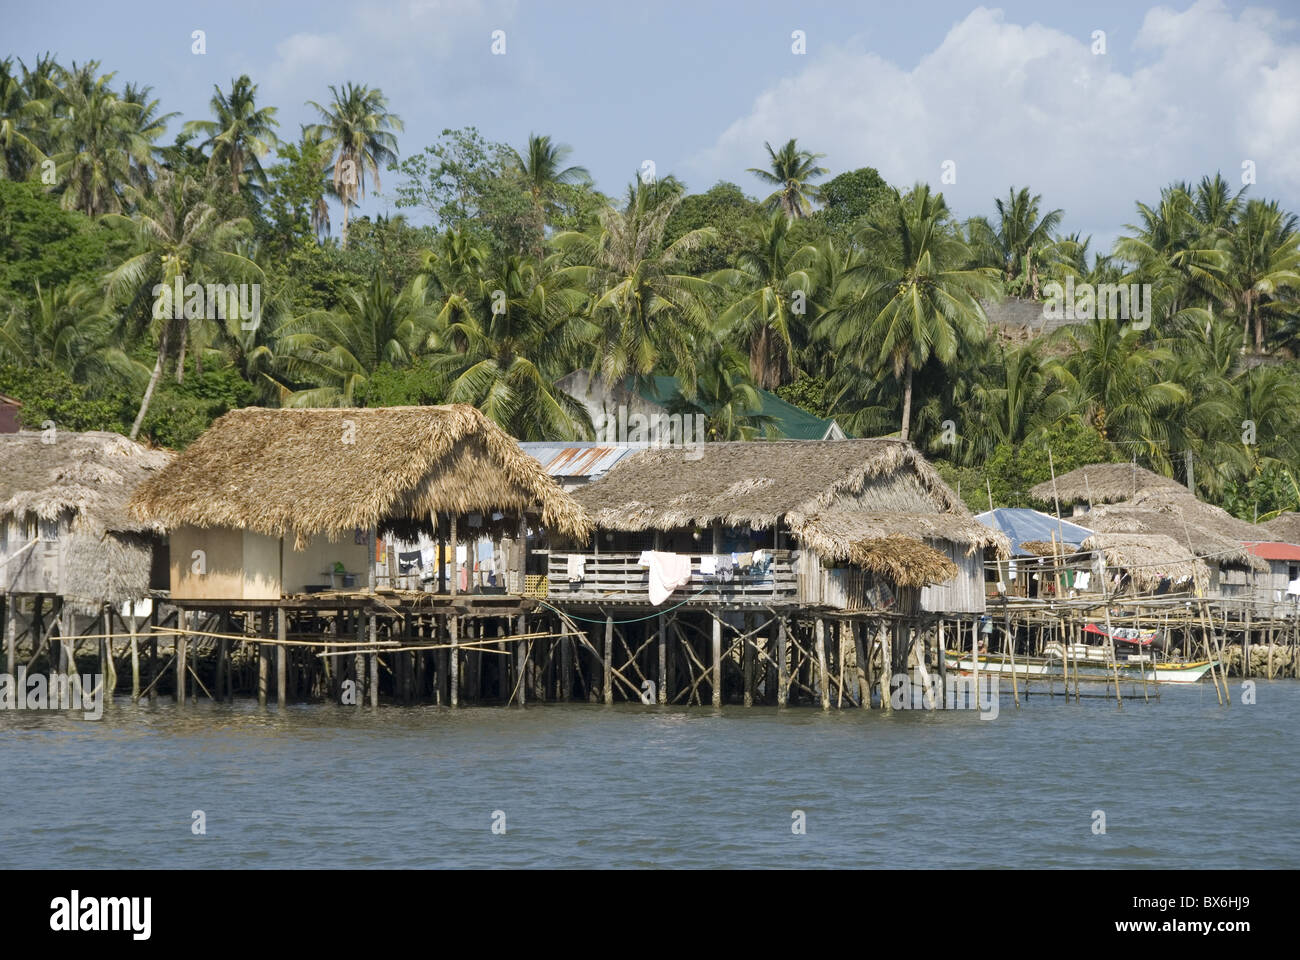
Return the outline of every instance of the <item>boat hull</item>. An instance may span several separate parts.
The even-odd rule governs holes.
[[[1082,658],[1070,661],[1070,675],[1072,680],[1077,670],[1080,681],[1103,682],[1114,679],[1117,671],[1120,680],[1141,683],[1145,679],[1147,683],[1170,684],[1189,684],[1199,682],[1217,664],[1213,661],[1199,661],[1184,663],[1152,663],[1148,660],[1120,661],[1113,668],[1108,662]],[[1061,658],[1017,657],[1013,666],[1009,658],[998,655],[980,654],[978,669],[982,672],[1027,679],[1064,679],[1064,666]],[[947,668],[973,674],[976,666],[970,654],[947,651],[946,656]]]

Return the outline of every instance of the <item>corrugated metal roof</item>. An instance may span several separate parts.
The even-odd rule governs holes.
[[[1245,544],[1246,548],[1254,555],[1267,560],[1294,561],[1300,561],[1300,545],[1281,542],[1258,542]]]
[[[592,442],[523,442],[519,445],[527,453],[542,464],[549,476],[566,478],[581,477],[596,477],[604,474],[624,456],[640,447]]]

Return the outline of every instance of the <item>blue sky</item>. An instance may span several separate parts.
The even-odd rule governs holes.
[[[1132,219],[1135,200],[1154,200],[1162,184],[1219,170],[1239,182],[1243,160],[1254,161],[1258,184],[1251,190],[1300,211],[1300,9],[1295,0],[1252,5],[1215,0],[1147,6],[1129,3],[804,3],[566,3],[519,0],[418,0],[404,3],[140,2],[117,4],[3,0],[5,30],[0,52],[28,59],[47,49],[64,61],[98,59],[121,80],[152,84],[165,110],[206,118],[213,85],[247,71],[265,102],[278,106],[285,136],[313,117],[304,100],[328,100],[327,84],[351,81],[380,86],[407,127],[398,139],[403,154],[419,151],[445,128],[476,124],[486,137],[521,145],[532,130],[569,144],[603,190],[618,195],[644,159],[682,178],[695,191],[727,178],[757,195],[762,187],[744,168],[762,164],[763,142],[796,136],[835,173],[870,164],[898,186],[929,180],[962,216],[991,211],[993,197],[1025,184],[1066,213],[1064,228],[1091,233],[1103,247]],[[191,32],[205,30],[207,54],[193,55]],[[361,213],[389,210],[385,196],[370,196]],[[505,30],[506,54],[492,55],[492,31]],[[791,52],[793,30],[804,30],[807,53]],[[955,165],[956,183],[939,183],[945,160]],[[1105,30],[1106,53],[1093,54],[1095,30]]]

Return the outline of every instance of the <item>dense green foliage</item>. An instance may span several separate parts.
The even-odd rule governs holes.
[[[834,173],[797,141],[755,146],[754,196],[727,180],[694,194],[673,175],[635,179],[619,197],[602,195],[566,145],[537,132],[514,144],[492,142],[473,127],[445,130],[435,143],[401,154],[401,121],[379,89],[349,82],[310,103],[318,121],[287,137],[247,75],[213,91],[209,116],[188,118],[170,144],[162,139],[171,119],[149,89],[121,83],[93,62],[65,67],[46,57],[0,61],[0,392],[21,399],[27,424],[115,430],[181,448],[224,411],[244,405],[471,403],[523,439],[588,437],[587,412],[556,383],[575,369],[644,380],[664,374],[681,378],[683,411],[703,413],[714,439],[771,436],[773,426],[753,413],[761,387],[858,435],[900,433],[934,459],[972,507],[1026,503],[1029,486],[1092,460],[1135,461],[1183,481],[1191,464],[1198,493],[1249,519],[1300,504],[1300,232],[1296,216],[1213,175],[1145,199],[1113,250],[1098,254],[1028,187],[1012,187],[982,215],[960,218],[928,184],[890,185],[870,166]],[[1041,301],[1047,318],[1064,283],[1149,285],[1148,313],[1103,315],[1104,296],[1079,301],[1074,319],[1028,342],[996,329],[985,311],[1006,295]],[[257,317],[213,308],[207,284],[257,286]],[[383,218],[356,215],[383,176],[400,212]],[[186,306],[171,306],[158,289],[181,289]]]

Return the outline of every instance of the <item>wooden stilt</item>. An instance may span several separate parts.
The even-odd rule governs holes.
[[[453,615],[448,618],[449,641],[448,660],[449,704],[452,708],[459,706],[459,667],[459,649],[460,620],[458,616]],[[453,534],[455,529],[453,519]]]
[[[722,649],[720,612],[712,616],[712,705],[716,708],[721,708],[723,696],[722,681]]]
[[[17,597],[11,593],[5,596],[4,606],[5,628],[4,627],[5,641],[6,672],[10,678],[16,677],[16,649],[18,625]]]
[[[369,656],[369,703],[372,708],[378,708],[379,684],[379,662],[377,650],[372,650]],[[377,618],[372,614],[369,618],[369,637],[371,644],[377,643]]]
[[[880,685],[881,707],[884,712],[892,714],[892,706],[891,691],[893,667],[888,621],[882,618],[880,623],[879,634],[881,649],[881,668]]]
[[[871,705],[871,690],[867,673],[867,658],[862,635],[864,626],[861,622],[855,620],[850,622],[850,628],[852,632],[855,657],[856,677],[859,696],[859,705],[865,709],[869,709]]]
[[[744,629],[744,635],[742,641],[742,664],[743,704],[747,707],[752,707],[754,702],[755,680],[756,642],[751,634],[754,629],[754,617],[752,613],[746,612],[743,619]]]
[[[158,616],[158,605],[155,601],[151,606],[149,618],[149,625],[151,629],[151,635],[149,645],[149,658],[148,665],[150,696],[151,703],[157,698],[156,683],[158,678],[157,669],[157,646],[158,640],[156,635],[152,635],[152,627],[157,624]]]
[[[182,635],[175,638],[176,703],[182,707],[186,702],[188,638]]]
[[[788,706],[790,681],[789,674],[789,639],[787,633],[787,626],[785,618],[781,617],[778,621],[778,628],[777,647],[778,661],[777,700],[778,706]]]
[[[605,634],[603,668],[604,682],[603,689],[604,701],[607,705],[613,703],[613,684],[612,663],[613,641],[613,617],[607,614],[605,626]]]
[[[286,687],[287,681],[287,649],[283,644],[287,637],[287,612],[283,607],[276,610],[277,638],[281,643],[275,647],[276,665],[276,696],[277,706],[283,708],[287,701]]]
[[[563,701],[571,701],[573,693],[573,638],[566,636],[560,638],[560,655],[561,663],[560,696]]]
[[[526,704],[526,683],[528,664],[528,645],[527,640],[516,640],[515,649],[515,670],[518,702],[521,706]],[[523,634],[527,632],[525,617],[519,616],[517,633]]]
[[[258,707],[266,707],[268,700],[269,682],[270,652],[266,644],[258,643],[257,648],[258,672],[257,683]],[[258,622],[258,637],[264,637],[268,632],[268,612],[260,611],[256,614]]]
[[[826,711],[830,709],[830,695],[825,643],[825,633],[824,618],[818,617],[815,622],[815,648],[817,660],[818,678],[818,684],[822,709]]]
[[[658,679],[657,702],[661,705],[667,704],[669,692],[669,683],[667,675],[668,661],[667,645],[668,641],[665,614],[660,614],[657,619],[658,647]]]

